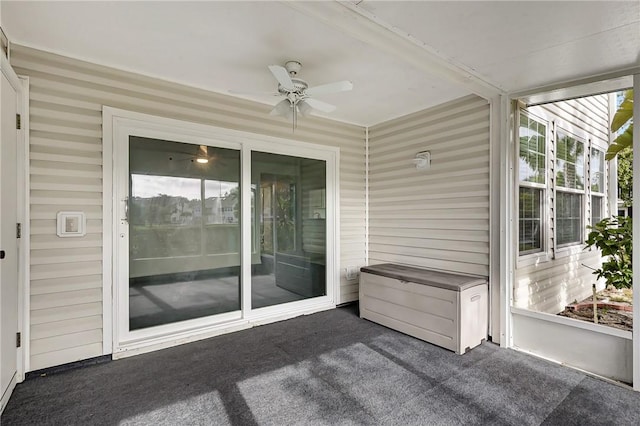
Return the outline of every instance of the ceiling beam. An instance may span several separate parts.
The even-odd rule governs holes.
[[[525,103],[527,107],[562,101],[609,93],[622,90],[627,89],[633,86],[633,75],[622,77],[614,79],[604,80],[578,86],[567,87],[523,97],[517,98]]]
[[[506,92],[502,87],[485,79],[471,69],[447,57],[422,41],[384,22],[374,15],[352,3],[332,1],[328,2],[283,1],[283,4],[335,28],[367,44],[372,47],[390,54],[405,62],[410,64],[419,69],[442,80],[462,87],[479,96],[489,100]]]
[[[640,66],[635,66],[628,68],[618,69],[595,75],[569,80],[562,81],[539,87],[516,91],[509,93],[511,98],[523,100],[528,106],[593,95],[630,88],[632,85],[632,76],[636,74],[640,74]]]

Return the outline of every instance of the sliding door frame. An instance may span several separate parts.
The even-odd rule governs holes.
[[[304,308],[322,310],[323,306],[335,307],[338,296],[339,276],[339,253],[338,216],[339,210],[338,203],[339,197],[338,180],[339,149],[335,148],[284,140],[280,140],[277,144],[264,140],[256,140],[244,143],[243,159],[248,156],[250,164],[252,151],[318,160],[322,160],[326,162],[326,246],[326,295],[300,301],[286,303],[255,309],[247,310],[243,309],[243,317],[251,321],[270,322],[279,317],[295,310],[298,305]],[[250,191],[243,191],[243,195],[247,196],[249,200],[243,200],[248,208],[241,210],[250,217],[243,220],[243,231],[250,237],[245,239],[243,234],[242,243],[251,244]],[[242,250],[243,255],[247,253],[249,257],[248,262],[243,262],[243,280],[250,284],[251,276],[251,251]],[[251,167],[243,165],[242,182],[251,182]],[[249,300],[244,301],[243,307],[250,303],[251,293],[250,288],[242,295],[247,295]],[[249,176],[243,174],[248,172]]]
[[[339,154],[338,148],[232,130],[138,113],[104,106],[103,111],[103,244],[103,316],[104,322],[103,353],[119,358],[172,346],[287,318],[336,307],[339,282],[339,178],[338,174]],[[123,283],[128,283],[128,269],[122,263],[128,253],[128,226],[124,218],[125,201],[123,196],[128,180],[128,140],[130,135],[239,150],[241,166],[241,249],[241,297],[240,310],[137,330],[129,331],[128,291]],[[326,162],[327,221],[326,226],[326,295],[304,300],[251,310],[251,248],[252,240],[251,197],[251,151],[322,160]]]

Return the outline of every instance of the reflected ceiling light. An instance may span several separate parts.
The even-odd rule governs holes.
[[[208,154],[208,150],[207,146],[203,145],[200,145],[199,148],[198,153],[196,157],[196,162],[202,164],[207,164],[209,161]]]

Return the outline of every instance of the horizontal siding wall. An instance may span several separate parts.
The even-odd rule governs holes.
[[[469,274],[489,276],[489,107],[486,101],[475,96],[470,96],[369,128],[369,181],[370,195],[369,256],[371,264],[388,262]],[[431,170],[416,170],[412,161],[416,153],[427,150],[431,153]]]
[[[592,284],[597,281],[591,271],[600,267],[601,263],[600,251],[594,250],[581,251],[582,246],[577,247],[570,253],[553,253],[554,223],[552,218],[545,227],[547,245],[552,259],[530,265],[519,266],[516,271],[516,279],[514,285],[514,306],[554,314],[560,312],[571,302],[584,299],[592,294]],[[609,95],[599,95],[560,102],[529,108],[531,113],[548,119],[550,128],[559,127],[583,137],[602,148],[606,148],[609,143]],[[603,217],[609,216],[608,190],[610,185],[605,181],[605,199]],[[555,201],[551,192],[547,191],[546,201],[553,210]],[[586,203],[586,215],[590,217],[590,193],[587,192]],[[609,173],[609,164],[605,161],[605,175]],[[585,164],[585,173],[588,177],[589,164]]]
[[[14,45],[12,52],[12,63],[17,73],[30,78],[30,174],[31,256],[30,371],[101,355],[103,339],[112,338],[102,334],[102,112],[103,105],[176,119],[340,148],[341,265],[365,265],[365,160],[363,128],[319,118],[301,119],[294,135],[286,121],[268,116],[269,106],[209,92]],[[57,238],[56,233],[56,213],[61,210],[84,211],[87,216],[87,235],[82,238]],[[341,288],[338,303],[357,299],[357,282],[347,281],[341,268]]]

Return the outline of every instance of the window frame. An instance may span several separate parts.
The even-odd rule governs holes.
[[[589,219],[591,227],[592,226],[593,226],[601,220],[605,218],[605,211],[606,211],[604,207],[604,195],[601,195],[597,193],[594,194],[592,193],[589,200],[590,204]],[[593,218],[593,214],[594,198],[595,198],[599,199],[600,207],[600,220],[594,222]]]
[[[587,206],[590,200],[587,200],[587,194],[590,194],[590,182],[589,169],[590,149],[591,145],[588,136],[582,132],[576,132],[572,126],[559,120],[554,120],[553,138],[554,156],[552,164],[553,166],[553,189],[554,227],[553,231],[554,245],[556,258],[565,256],[571,254],[575,254],[575,247],[581,248],[584,244],[587,222]],[[583,189],[579,189],[561,186],[557,184],[557,176],[556,172],[557,162],[557,151],[559,135],[561,133],[583,144],[582,154],[583,176]],[[580,235],[577,241],[559,244],[558,241],[558,215],[557,202],[559,193],[567,193],[576,194],[581,196],[580,209]],[[589,156],[586,155],[588,150]]]
[[[587,227],[592,221],[592,197],[600,197],[602,216],[607,217],[608,208],[606,204],[608,195],[609,170],[603,155],[607,149],[600,140],[595,142],[589,133],[567,122],[543,109],[533,107],[529,109],[519,105],[515,112],[513,131],[515,158],[514,176],[516,235],[514,242],[516,246],[516,260],[518,268],[524,267],[581,253],[584,246],[584,241],[589,231]],[[520,145],[519,141],[521,116],[538,122],[546,127],[544,184],[520,180]],[[520,251],[520,188],[533,188],[541,191],[541,249]],[[583,189],[569,188],[557,185],[556,174],[557,170],[558,136],[567,135],[582,144]],[[580,237],[577,241],[558,245],[558,221],[556,205],[558,194],[562,192],[580,195]],[[600,151],[603,159],[601,169],[603,176],[602,192],[592,191],[592,150]]]
[[[608,185],[608,177],[606,160],[605,159],[606,149],[590,140],[589,173],[589,190],[590,194],[589,199],[589,221],[591,226],[595,225],[593,218],[594,202],[593,203],[594,197],[599,199],[600,205],[601,220],[606,217],[606,209],[605,202]],[[593,155],[593,151],[597,151],[600,152],[602,160],[602,170],[597,171],[602,173],[602,191],[594,191],[591,178],[594,170],[592,167]]]
[[[556,190],[554,200],[555,223],[554,232],[554,237],[557,255],[563,254],[566,248],[569,248],[584,245],[586,224],[585,225],[586,220],[585,207],[586,197],[584,193],[560,190]],[[579,215],[580,233],[577,240],[564,243],[559,243],[558,240],[558,209],[557,205],[558,199],[558,194],[576,195],[580,197],[579,207],[580,207]]]
[[[515,206],[517,226],[516,235],[516,247],[518,267],[549,261],[549,233],[550,229],[549,222],[549,202],[550,166],[551,121],[543,114],[535,113],[522,108],[517,108],[517,122],[514,127],[515,153],[515,174],[516,206]],[[545,158],[544,183],[529,182],[520,180],[520,149],[519,136],[521,117],[523,116],[532,119],[545,126],[545,147],[544,152]],[[530,188],[540,190],[541,194],[540,218],[541,222],[540,231],[540,249],[523,251],[520,251],[520,188]]]

